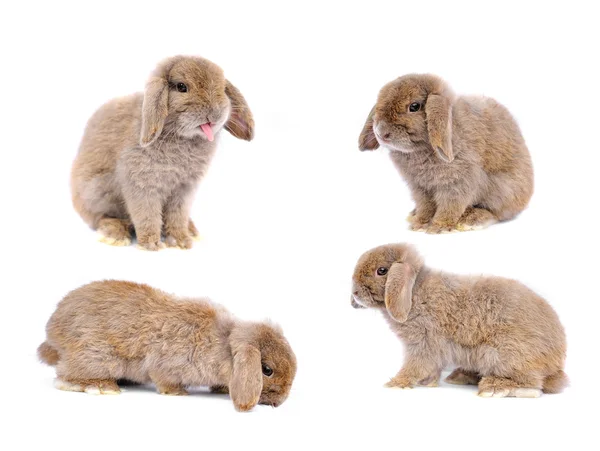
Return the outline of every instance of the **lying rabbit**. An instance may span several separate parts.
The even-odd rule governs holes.
[[[134,230],[140,247],[147,250],[157,250],[163,247],[161,232],[166,236],[166,244],[173,247],[190,248],[198,232],[189,216],[190,206],[195,189],[207,169],[216,148],[215,139],[223,127],[239,139],[252,140],[254,126],[252,114],[241,93],[225,78],[221,69],[210,61],[197,57],[176,56],[161,62],[149,78],[145,92],[111,100],[100,108],[89,120],[71,174],[72,199],[75,209],[89,226],[97,230],[105,243],[116,245],[129,245]]]
[[[445,82],[433,75],[410,74],[400,77],[384,86],[365,124],[359,139],[360,150],[371,150],[383,146],[389,148],[392,161],[409,185],[416,207],[408,218],[412,229],[435,233],[483,228],[497,221],[509,220],[525,209],[533,193],[533,172],[530,156],[518,126],[506,108],[490,98],[455,96]]]
[[[442,369],[451,364],[459,366],[446,380],[451,383],[479,385],[479,395],[485,397],[538,397],[542,390],[546,393],[559,393],[568,382],[563,370],[566,348],[564,331],[555,312],[544,300],[519,282],[497,277],[471,277],[454,275],[432,270],[424,266],[420,257],[412,247],[404,244],[391,244],[378,247],[364,253],[357,262],[353,277],[352,305],[357,308],[364,307],[380,309],[393,330],[406,345],[404,366],[386,386],[408,388],[416,384],[431,386],[437,385]]]
[[[154,383],[159,393],[170,395],[186,395],[185,386],[210,386],[213,391],[228,391],[237,410],[244,411],[252,409],[257,403],[278,406],[287,399],[296,371],[296,357],[279,328],[267,323],[252,323],[238,320],[223,308],[204,299],[180,299],[146,285],[120,281],[100,281],[83,286],[69,293],[59,304],[47,325],[47,339],[38,349],[39,359],[50,365],[56,365],[57,380],[56,385],[59,389],[97,394],[114,394],[120,392],[117,380],[123,379],[139,383]]]

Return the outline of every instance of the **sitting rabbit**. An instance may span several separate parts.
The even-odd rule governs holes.
[[[448,383],[479,384],[479,395],[485,397],[538,397],[542,390],[546,393],[559,393],[568,382],[563,370],[566,351],[565,334],[557,315],[546,301],[519,282],[498,277],[460,276],[428,269],[413,247],[403,244],[389,244],[369,250],[359,258],[353,276],[352,305],[357,308],[366,307],[381,310],[392,329],[405,344],[405,361],[403,367],[386,386],[408,388],[416,384],[432,386],[437,384],[442,370],[449,365],[460,366],[449,376]]]
[[[192,248],[192,239],[199,235],[189,216],[190,206],[196,187],[204,175],[213,156],[219,131],[224,128],[238,138],[252,140],[254,125],[251,112],[242,94],[225,78],[221,69],[210,61],[197,57],[176,56],[161,62],[151,75],[144,92],[112,100],[101,107],[89,120],[71,174],[72,199],[75,209],[89,226],[97,230],[105,243],[116,245],[129,245],[134,230],[140,247],[147,250],[157,250],[164,247],[160,234],[165,234],[168,247]]]
[[[526,208],[533,192],[533,170],[529,153],[518,126],[508,110],[493,99],[482,97],[455,96],[445,82],[435,75],[410,74],[400,77],[384,86],[380,91],[377,102],[371,111],[359,139],[360,150],[373,150],[381,145],[390,149],[391,159],[408,184],[416,205],[408,219],[413,230],[436,233],[483,228],[495,222],[512,219]]]
[[[111,280],[90,283],[70,292],[58,305],[47,325],[47,339],[38,349],[38,355],[43,362],[56,366],[56,385],[59,389],[97,394],[113,394],[121,392],[116,380],[125,380],[140,383],[154,382],[159,393],[170,395],[186,395],[185,386],[210,386],[213,391],[229,392],[237,410],[244,411],[252,409],[257,403],[278,406],[286,400],[296,373],[296,358],[280,329],[272,324],[239,321],[222,307],[204,299],[180,299],[147,285]]]

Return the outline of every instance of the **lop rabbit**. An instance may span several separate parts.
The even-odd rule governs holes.
[[[405,345],[405,361],[403,367],[387,385],[391,387],[409,388],[416,384],[425,385],[437,385],[442,370],[449,365],[459,366],[446,380],[452,384],[479,384],[479,395],[486,397],[538,397],[542,392],[558,394],[568,382],[563,370],[566,351],[566,342],[563,328],[555,312],[546,301],[519,282],[498,277],[483,277],[461,276],[433,270],[423,265],[423,261],[413,247],[403,244],[389,244],[369,250],[359,258],[353,276],[352,305],[356,308],[374,308],[382,311],[391,328]]]
[[[98,281],[81,287],[69,293],[59,304],[47,325],[47,339],[37,350],[42,362],[56,366],[56,388],[98,394],[113,394],[121,392],[116,381],[122,379],[139,383],[154,383],[159,393],[170,395],[185,395],[185,386],[210,386],[213,391],[229,392],[237,410],[244,411],[251,410],[257,403],[279,406],[288,397],[296,371],[296,358],[280,329],[272,324],[240,321],[220,306],[213,304],[208,299],[180,299],[146,285],[120,281]]]
[[[216,149],[216,139],[223,127],[238,138],[249,140],[253,137],[254,123],[249,107],[239,90],[225,78],[221,69],[210,61],[197,57],[175,56],[160,63],[148,80],[145,92],[111,100],[100,108],[89,120],[71,174],[72,201],[77,212],[90,227],[98,231],[103,242],[115,245],[130,245],[134,230],[140,247],[146,250],[157,250],[165,246],[160,237],[164,233],[166,245],[188,249],[199,233],[189,216],[191,202],[197,185],[204,175]]]
[[[533,171],[529,152],[517,124],[507,109],[491,98],[456,96],[443,80],[433,75],[410,74],[401,77],[387,84],[380,91],[376,105],[372,108],[359,139],[359,150],[371,150],[383,146],[389,148],[391,159],[409,186],[416,206],[408,218],[412,230],[440,233],[478,229],[499,221],[512,219],[526,208],[533,192]]]

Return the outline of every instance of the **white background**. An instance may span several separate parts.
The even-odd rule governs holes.
[[[424,2],[411,1],[325,2],[214,2],[78,2],[71,5],[48,2],[3,2],[0,14],[2,57],[0,76],[2,231],[1,363],[3,421],[0,445],[3,449],[184,449],[213,447],[268,450],[296,448],[408,448],[551,449],[557,446],[589,450],[598,440],[592,434],[598,367],[598,204],[599,121],[598,16],[589,4],[571,1],[560,4]],[[202,394],[179,398],[158,396],[150,389],[130,389],[119,396],[96,397],[53,389],[54,370],[37,362],[34,350],[45,339],[44,325],[64,293],[87,282],[105,277],[145,282],[180,295],[208,295],[244,319],[271,318],[281,324],[299,359],[298,374],[289,400],[276,410],[262,405],[249,414],[236,413],[227,396]],[[178,53],[202,55],[219,64],[249,102],[256,120],[256,139],[248,144],[222,132],[216,157],[198,193],[192,215],[204,239],[190,251],[168,249],[155,253],[100,244],[70,205],[69,172],[87,119],[106,99],[142,90],[147,76],[160,59]],[[416,243],[429,265],[456,273],[493,274],[520,279],[555,306],[567,330],[569,349],[566,369],[572,384],[563,394],[530,399],[480,399],[474,387],[443,386],[402,391],[382,388],[402,365],[402,346],[377,312],[351,309],[349,302],[351,272],[358,255],[375,245],[399,241]],[[528,210],[516,220],[479,232],[434,236],[408,231],[405,218],[413,206],[409,193],[384,151],[360,153],[357,136],[382,84],[408,72],[433,72],[446,78],[458,93],[491,95],[509,107],[521,125],[535,164],[536,190]]]

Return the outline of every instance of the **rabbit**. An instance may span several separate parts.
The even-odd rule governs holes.
[[[248,411],[258,403],[278,407],[288,397],[297,369],[296,357],[279,327],[267,322],[249,322],[238,320],[224,308],[205,299],[178,298],[147,285],[123,281],[107,280],[93,282],[69,292],[59,304],[46,325],[47,339],[38,347],[38,355],[42,362],[56,367],[56,387],[63,390],[100,394],[118,394],[120,390],[117,381],[124,380],[136,383],[154,383],[158,392],[167,395],[186,395],[186,386],[208,386],[215,392],[229,392],[237,411]]]
[[[224,77],[223,72],[216,64],[199,57],[175,56],[162,61],[151,75],[146,85],[145,92],[111,100],[94,113],[87,125],[71,173],[71,189],[74,208],[89,226],[98,231],[101,240],[108,244],[125,246],[131,244],[132,232],[136,234],[140,249],[155,251],[168,246],[189,249],[199,234],[189,215],[191,202],[197,185],[204,175],[215,151],[217,138],[223,128],[238,138],[250,141],[253,137],[254,125],[252,113],[240,91]],[[165,237],[165,244],[161,239],[161,232]]]
[[[565,332],[556,313],[546,301],[519,282],[499,277],[464,276],[435,271],[425,266],[421,257],[410,244],[388,244],[366,251],[359,259],[354,270],[351,303],[356,308],[374,308],[382,311],[392,330],[405,345],[405,360],[402,369],[387,383],[387,387],[410,388],[415,385],[437,386],[442,370],[449,365],[458,366],[446,381],[457,384],[477,384],[481,397],[538,397],[542,393],[558,393],[568,384],[567,375],[563,372],[566,350]]]
[[[383,87],[359,137],[360,151],[377,149],[380,145],[389,148],[392,161],[409,186],[416,206],[407,219],[411,229],[435,234],[480,229],[499,221],[509,221],[526,208],[533,193],[533,170],[530,155],[518,125],[506,108],[491,98],[455,95],[447,84],[439,77],[429,74],[410,74],[398,78]]]

